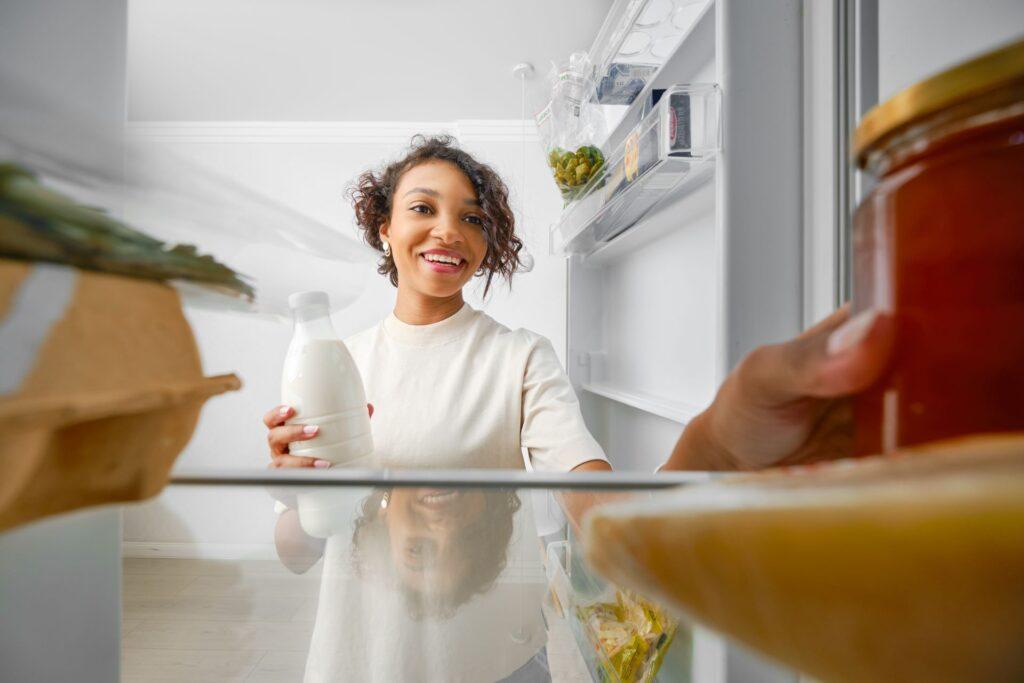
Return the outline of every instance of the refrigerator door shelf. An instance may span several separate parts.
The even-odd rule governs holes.
[[[591,181],[583,198],[568,205],[558,223],[551,228],[551,249],[554,254],[589,254],[631,228],[669,197],[677,198],[697,187],[711,177],[720,146],[719,131],[720,92],[716,84],[675,85],[666,91],[655,106],[606,158],[605,166]]]

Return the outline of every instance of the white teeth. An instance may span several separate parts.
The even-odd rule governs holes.
[[[461,259],[444,255],[434,254],[423,254],[424,258],[429,261],[449,264],[454,265],[458,265],[461,263]]]
[[[457,491],[451,491],[449,492],[425,495],[420,499],[424,502],[431,503],[445,501],[451,499],[457,495]]]

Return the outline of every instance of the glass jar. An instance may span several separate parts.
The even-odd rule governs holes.
[[[1024,430],[1024,41],[1019,41],[915,85],[870,112],[856,131],[854,147],[858,165],[877,181],[855,212],[853,240],[853,312],[877,308],[893,316],[895,333],[892,363],[877,383],[854,399],[855,453],[862,456],[938,439],[980,432]]]

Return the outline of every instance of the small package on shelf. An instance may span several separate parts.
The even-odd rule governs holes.
[[[597,83],[597,102],[603,105],[632,104],[645,87],[647,83],[657,70],[657,66],[641,64],[612,63]]]
[[[678,622],[661,608],[630,591],[614,590],[614,597],[575,607],[574,615],[596,653],[604,680],[627,682],[646,682],[653,681],[678,628]]]
[[[679,156],[693,156],[691,128],[691,98],[688,93],[674,91],[669,93],[668,97],[662,112],[662,126],[665,131],[663,139],[665,143],[664,153]]]
[[[613,157],[613,164],[610,168],[609,180],[605,183],[605,199],[609,201],[655,165],[660,157],[660,132],[658,126],[646,120],[640,123],[626,137],[622,147],[622,153]]]

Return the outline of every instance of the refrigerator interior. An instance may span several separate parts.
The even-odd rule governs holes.
[[[280,71],[261,75],[293,83],[288,95],[262,108],[210,85],[229,72],[207,69],[208,80],[188,81],[206,54],[220,67],[240,67],[236,55],[216,47],[215,21],[237,18],[238,6],[207,4],[202,45],[157,44],[161,22],[177,30],[191,23],[153,0],[95,0],[87,3],[6,3],[0,13],[0,53],[7,68],[58,89],[112,127],[119,127],[128,111],[130,136],[244,185],[257,212],[269,204],[300,214],[334,236],[351,228],[341,212],[343,181],[402,147],[414,132],[452,131],[468,149],[486,156],[510,182],[528,249],[536,261],[533,272],[518,277],[514,292],[498,291],[486,302],[474,291],[470,301],[509,326],[531,328],[551,338],[576,390],[588,425],[617,469],[650,472],[664,461],[686,423],[708,405],[725,376],[753,347],[791,337],[844,299],[843,248],[849,210],[862,190],[856,177],[846,178],[842,139],[866,108],[917,79],[1021,33],[1024,5],[1013,0],[989,0],[983,12],[963,3],[916,0],[712,0],[677,3],[692,21],[673,48],[659,51],[660,68],[648,88],[690,83],[715,84],[721,91],[721,148],[703,176],[678,187],[628,230],[592,249],[563,256],[551,238],[559,223],[559,201],[532,130],[518,119],[518,84],[506,74],[485,76],[513,91],[517,117],[461,119],[447,111],[427,121],[421,100],[390,116],[409,120],[332,120],[328,113],[345,89],[321,97],[321,81]],[[3,619],[0,660],[30,667],[47,663],[47,676],[111,679],[120,624],[114,607],[120,588],[115,545],[128,558],[261,558],[273,551],[263,531],[275,519],[262,489],[238,489],[231,499],[171,487],[158,501],[121,512],[105,510],[46,523],[0,539],[4,588],[20,593]],[[279,364],[290,334],[281,320],[194,307],[187,310],[209,372],[240,370],[247,390],[210,406],[180,462],[187,467],[264,467],[265,441],[260,429],[241,429],[277,400]],[[376,322],[393,301],[393,289],[380,277],[354,277],[332,261],[294,252],[287,263],[317,288],[337,286],[360,296],[335,318],[339,331],[349,334]],[[696,632],[691,673],[694,681],[796,680],[796,674],[780,670],[708,633]],[[271,252],[253,253],[250,267],[282,293],[295,288]],[[311,31],[326,4],[304,16],[280,3],[265,3],[257,11],[275,11]],[[175,89],[210,95],[207,107],[174,99]],[[250,68],[242,80],[262,96],[259,69]],[[47,639],[23,638],[32,622],[46,625]],[[629,131],[625,124],[610,131],[610,139],[623,139]],[[562,21],[583,5],[578,2],[558,11]],[[305,94],[317,100],[306,110],[295,103]],[[82,623],[90,623],[88,640],[78,639]],[[174,83],[149,76],[174,74]],[[474,99],[461,92],[459,105]],[[269,210],[270,223],[283,214]]]

